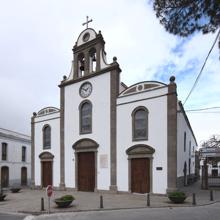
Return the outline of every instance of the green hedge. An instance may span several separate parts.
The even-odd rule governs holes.
[[[71,195],[65,195],[59,198],[59,199],[63,201],[68,201],[76,199]]]
[[[174,191],[176,192],[172,192],[167,195],[170,197],[186,197],[186,194],[184,192]]]

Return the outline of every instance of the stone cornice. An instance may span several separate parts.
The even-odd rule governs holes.
[[[97,34],[96,38],[90,41],[79,46],[75,45],[72,50],[75,54],[76,53],[80,51],[91,47],[97,44],[98,41],[102,43],[103,44],[105,44],[105,42],[101,34]]]
[[[9,134],[7,134],[0,132],[0,137],[6,138],[12,140],[14,140],[27,143],[30,144],[31,142],[32,141],[24,138]]]
[[[90,78],[98,76],[107,72],[109,72],[113,70],[118,69],[120,73],[121,71],[121,70],[118,63],[117,62],[113,62],[115,63],[110,64],[110,66],[100,70],[101,71],[99,71],[95,73],[90,74],[83,77],[77,79],[73,79],[68,81],[62,81],[60,85],[57,86],[62,87],[69,85],[82,81],[87,80],[85,79],[90,79]]]

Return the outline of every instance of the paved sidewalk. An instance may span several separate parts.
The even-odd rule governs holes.
[[[7,194],[6,201],[0,203],[0,212],[6,213],[17,212],[27,213],[34,214],[40,214],[47,213],[48,209],[48,202],[45,190],[34,190],[24,189],[18,193],[14,193],[8,192]],[[51,213],[62,212],[84,211],[91,210],[100,210],[100,193],[83,192],[67,191],[55,191],[51,199]],[[192,193],[196,192],[196,199],[197,205],[204,205],[212,203],[218,201],[220,202],[220,190],[214,190],[214,201],[210,201],[209,190],[200,190],[200,186],[199,183],[195,183],[195,184],[181,189],[186,192],[188,196],[184,204],[175,204],[171,203],[167,197],[163,195],[150,195],[150,207],[173,207],[192,206]],[[104,210],[119,209],[142,208],[147,208],[147,196],[139,194],[117,194],[103,193]],[[65,194],[70,194],[74,196],[76,200],[73,202],[71,207],[63,209],[57,208],[53,200]],[[40,211],[41,207],[40,201],[43,196],[44,200],[45,208],[46,211],[42,212]]]

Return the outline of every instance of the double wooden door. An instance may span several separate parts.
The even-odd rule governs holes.
[[[1,169],[1,187],[4,187],[2,188],[7,187],[9,186],[9,168],[5,166],[4,165]]]
[[[95,185],[95,153],[93,152],[81,152],[83,153],[78,153],[78,190],[81,191],[94,191]]]
[[[52,185],[52,161],[42,161],[42,185],[43,187],[47,187],[48,185]]]
[[[135,159],[131,159],[131,192],[142,193],[148,193],[150,190],[150,162],[148,158],[133,158]]]

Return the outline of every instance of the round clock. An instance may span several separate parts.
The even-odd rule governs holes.
[[[91,94],[92,90],[92,84],[88,82],[86,82],[82,84],[79,90],[79,93],[82,98],[86,98],[87,97]]]

